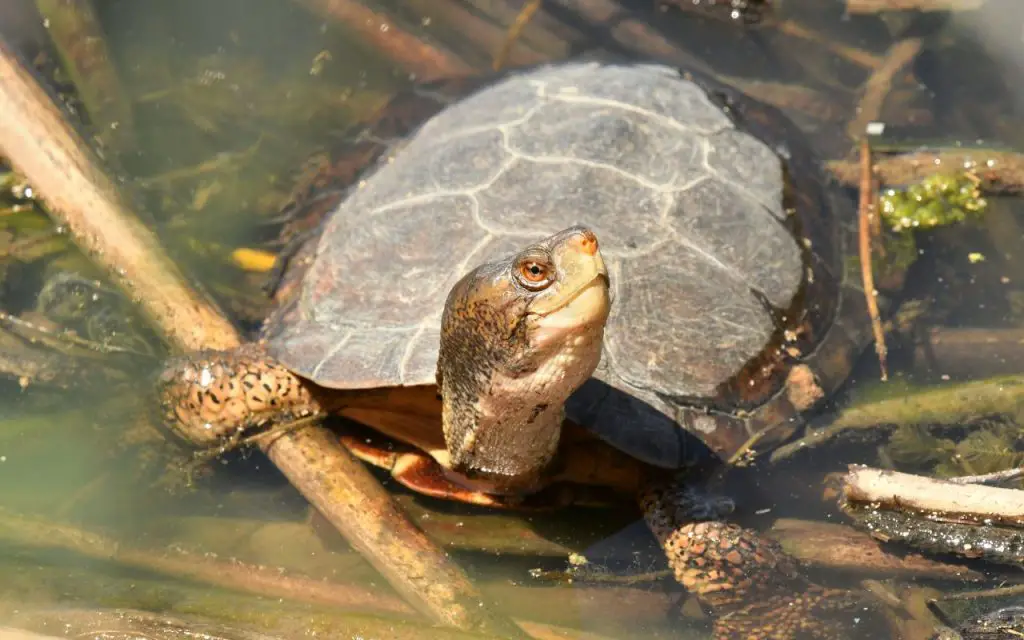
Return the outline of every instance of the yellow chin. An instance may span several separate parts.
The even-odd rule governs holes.
[[[535,326],[532,340],[536,346],[543,347],[556,340],[564,340],[568,335],[577,334],[583,335],[602,330],[610,312],[610,298],[606,280],[600,277],[594,279],[581,291],[573,296],[569,302],[556,310],[541,316],[536,316],[534,320]]]

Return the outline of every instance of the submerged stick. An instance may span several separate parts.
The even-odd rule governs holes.
[[[875,537],[846,525],[785,518],[781,518],[774,522],[767,535],[780,543],[784,550],[808,565],[864,574],[890,577],[948,579],[979,581],[984,579],[984,574],[961,565],[946,562],[915,553],[899,554],[890,553]]]
[[[512,47],[517,43],[522,32],[532,19],[534,15],[541,7],[542,0],[528,0],[518,15],[509,29],[501,46],[494,56],[492,63],[492,70],[499,71],[505,67]]]
[[[559,4],[564,11],[572,13],[584,23],[586,31],[594,34],[592,38],[609,38],[626,50],[670,64],[693,69],[700,72],[713,73],[708,64],[699,56],[686,51],[670,38],[662,34],[616,0],[560,0]]]
[[[851,465],[843,481],[842,494],[845,501],[853,503],[870,503],[880,508],[911,511],[927,515],[930,519],[987,524],[994,523],[1024,528],[1024,491],[976,484],[964,484],[894,471]]]
[[[221,561],[205,555],[176,552],[161,552],[128,546],[109,537],[73,526],[21,515],[0,509],[0,539],[6,543],[29,548],[66,550],[88,558],[113,562],[123,566],[155,572],[163,575],[195,580],[206,584],[257,595],[301,601],[315,604],[387,614],[410,614],[413,610],[401,600],[385,593],[288,574],[272,567],[261,567],[237,561]]]
[[[871,242],[874,230],[872,222],[876,217],[876,188],[872,172],[871,151],[867,138],[862,138],[860,150],[861,166],[861,177],[860,181],[858,219],[859,256],[861,264],[863,286],[869,318],[874,336],[875,348],[879,363],[882,381],[887,381],[887,350],[877,300],[877,294],[874,282]]]
[[[69,229],[78,243],[144,311],[147,318],[177,352],[205,349],[230,349],[241,344],[240,335],[209,301],[195,293],[162,248],[157,237],[131,214],[83,141],[12,52],[0,42],[0,152],[38,189],[51,214]],[[481,605],[482,597],[459,568],[402,514],[367,469],[317,426],[261,445],[262,449],[290,481],[405,598],[432,620],[461,629],[502,630],[514,635],[519,629]]]
[[[846,11],[852,14],[873,13],[888,11],[967,11],[981,9],[987,0],[846,0]]]
[[[883,185],[896,186],[915,184],[939,171],[969,170],[975,173],[981,181],[979,187],[986,193],[1013,195],[1024,193],[1024,155],[1015,152],[998,150],[949,148],[923,150],[906,153],[876,157],[874,168],[875,175]],[[859,163],[855,161],[842,160],[829,162],[827,166],[837,179],[849,186],[857,186],[859,178]]]
[[[908,390],[894,387],[891,397],[865,402],[844,408],[828,426],[808,431],[804,437],[775,449],[770,456],[771,463],[778,463],[805,449],[820,446],[842,435],[854,432],[914,425],[938,425],[960,424],[988,416],[1003,415],[1016,415],[1024,393],[1024,376],[1005,376],[981,381]]]
[[[845,408],[830,425],[829,429],[864,428],[885,424],[900,425],[955,424],[983,417],[997,415],[1013,415],[1018,409],[1024,393],[1024,376],[1007,376],[953,385],[942,385],[907,391],[898,391],[893,397]]]
[[[987,376],[1002,375],[1012,375],[1021,371],[1021,364],[1024,360],[1024,329],[1015,327],[1008,328],[986,327],[931,327],[915,346],[914,359],[915,370],[926,376],[944,375],[951,378],[968,379],[982,372]],[[1019,236],[1009,236],[1019,242]]]
[[[826,49],[852,63],[870,69],[879,69],[884,61],[878,56],[872,53],[837,41],[794,20],[785,20],[776,25],[776,30],[782,34],[807,40],[815,45]]]
[[[141,308],[148,319],[165,333],[168,341],[188,351],[203,348],[229,348],[239,343],[235,330],[212,305],[189,288],[177,267],[165,254],[157,239],[128,209],[86,145],[64,120],[63,115],[8,48],[0,41],[0,152],[35,188],[51,214],[67,227],[82,250],[105,268],[113,281]]]
[[[1024,532],[1020,528],[989,525],[984,523],[964,522],[934,519],[916,513],[894,509],[878,508],[870,504],[855,502],[841,502],[840,507],[846,515],[853,519],[853,526],[867,532],[873,537],[886,543],[896,543],[920,550],[932,555],[954,555],[970,559],[981,559],[990,563],[1007,564],[1017,567],[1024,561],[1021,551],[1024,547]]]
[[[404,30],[392,20],[354,0],[294,0],[315,14],[342,24],[356,33],[399,66],[416,75],[418,79],[425,80],[474,74],[474,69],[455,55],[425,42]]]
[[[130,145],[133,128],[133,115],[131,105],[125,97],[117,72],[90,2],[82,0],[35,0],[36,7],[44,19],[52,41],[71,80],[84,105],[90,119],[100,137],[115,139],[122,150]]]
[[[847,126],[847,133],[854,141],[864,136],[868,124],[880,118],[885,101],[891,90],[894,79],[901,72],[913,61],[923,48],[923,40],[919,38],[908,38],[895,44],[888,50],[881,66],[870,75],[864,86],[863,93],[857,109],[857,117]]]

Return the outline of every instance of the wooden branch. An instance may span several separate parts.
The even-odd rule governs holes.
[[[191,290],[178,268],[165,254],[156,237],[135,217],[131,215],[92,153],[75,131],[68,126],[61,113],[12,52],[0,42],[0,152],[33,186],[48,209],[71,233],[82,250],[106,269],[112,279],[140,307],[151,322],[162,329],[169,341],[185,350],[197,350],[206,345],[211,348],[229,348],[238,344],[238,336],[234,328],[208,301]]]
[[[977,376],[979,371],[984,371],[986,376],[1013,375],[1021,370],[1020,362],[1024,362],[1024,329],[1016,328],[932,327],[916,346],[914,368],[922,374],[934,376],[942,375],[957,379],[970,379]]]
[[[885,382],[888,378],[887,369],[887,349],[877,299],[877,293],[874,282],[872,244],[874,226],[873,221],[877,220],[876,198],[877,192],[872,169],[872,158],[870,146],[866,137],[862,137],[860,145],[861,175],[859,190],[858,223],[858,243],[862,282],[868,314],[874,336],[875,348],[880,368],[880,379]]]
[[[95,157],[12,51],[0,42],[0,152],[38,190],[51,215],[67,228],[78,243],[144,311],[147,318],[175,350],[182,352],[204,349],[230,349],[240,345],[240,336],[209,300],[195,293],[162,248],[155,234],[132,215]],[[509,636],[522,635],[517,626],[482,605],[483,598],[460,569],[402,514],[369,471],[322,428],[313,427],[261,444],[261,448],[291,482],[406,599],[435,622],[462,629],[499,630]]]
[[[294,0],[315,14],[341,24],[356,33],[370,44],[373,48],[392,60],[395,64],[416,75],[417,79],[424,80],[470,75],[474,74],[474,69],[452,53],[427,43],[406,31],[392,19],[369,8],[356,0]]]
[[[962,484],[910,474],[855,465],[851,465],[843,483],[843,498],[850,502],[871,503],[885,509],[917,512],[935,518],[958,522],[987,523],[1024,527],[1024,491],[974,484]]]
[[[847,525],[794,519],[778,519],[766,534],[781,543],[784,550],[807,564],[861,574],[881,576],[898,576],[906,578],[923,578],[980,581],[985,578],[984,574],[958,564],[946,562],[915,553],[901,554],[890,553],[880,542],[869,534],[855,529]]]
[[[35,0],[37,9],[44,20],[53,43],[72,82],[83,103],[97,135],[117,142],[118,151],[124,152],[134,144],[134,118],[131,104],[125,95],[99,23],[91,3],[81,0]]]
[[[896,76],[909,66],[923,48],[923,38],[907,38],[893,45],[887,52],[880,67],[873,71],[864,86],[862,96],[858,105],[857,115],[847,128],[847,133],[851,139],[858,140],[864,136],[867,125],[880,119],[885,102],[891,90]]]
[[[924,12],[943,11],[967,11],[981,9],[987,0],[846,0],[846,9],[848,13],[855,14],[875,13],[887,11],[920,11]]]
[[[882,185],[895,186],[915,184],[921,180],[938,172],[971,169],[981,180],[980,188],[987,193],[1016,195],[1024,192],[1024,155],[1014,152],[980,149],[935,149],[883,156],[879,153],[874,160],[874,172]],[[829,169],[844,185],[857,186],[859,179],[859,164],[855,161],[840,160],[827,163]]]

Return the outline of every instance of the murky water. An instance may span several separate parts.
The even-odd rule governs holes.
[[[55,603],[67,607],[124,607],[186,615],[287,633],[345,628],[369,637],[400,637],[401,625],[373,627],[373,616],[402,620],[385,610],[394,597],[374,571],[323,527],[309,527],[305,503],[260,455],[231,455],[185,492],[179,461],[162,458],[159,436],[145,427],[146,393],[165,353],[144,336],[100,358],[123,373],[109,381],[84,365],[79,376],[91,383],[66,389],[8,378],[0,382],[0,507],[9,511],[0,541],[0,611],[9,614]],[[376,8],[384,23],[359,14],[347,24],[288,0],[183,0],[94,0],[134,121],[131,152],[116,156],[151,224],[191,278],[204,285],[239,325],[252,330],[266,311],[260,290],[266,274],[246,270],[231,252],[240,248],[276,250],[277,216],[305,162],[327,149],[388,97],[426,72],[422,56],[393,48],[385,35],[399,31],[427,38],[448,52],[444,61],[483,72],[521,2],[490,0],[389,1]],[[870,75],[884,66],[891,47],[910,38],[923,38],[914,64],[894,76],[889,96],[874,118],[887,123],[886,145],[928,140],[1012,149],[1021,145],[1022,10],[994,0],[984,14],[845,15],[840,1],[788,0],[780,24],[743,30],[734,23],[688,12],[660,11],[646,1],[550,0],[526,30],[510,61],[521,65],[598,48],[621,55],[648,55],[709,70],[788,113],[830,160],[852,157],[853,141],[846,135]],[[700,637],[707,626],[668,580],[612,585],[542,583],[530,578],[530,568],[564,568],[566,555],[575,550],[624,574],[662,568],[660,552],[633,512],[581,509],[527,516],[469,510],[396,492],[430,534],[451,550],[501,610],[520,618],[600,633],[602,637]],[[911,273],[910,296],[928,302],[928,327],[1011,331],[1022,325],[1023,217],[1015,199],[993,198],[985,221],[937,232],[919,246],[926,259]],[[767,530],[780,517],[848,522],[822,488],[823,475],[855,462],[978,473],[1023,462],[1014,436],[991,436],[992,456],[976,455],[966,467],[943,440],[922,443],[933,452],[923,463],[914,447],[893,448],[887,440],[843,443],[817,455],[798,455],[776,467],[764,462],[732,482],[743,523]],[[876,357],[868,352],[830,411],[914,384],[942,383],[1019,372],[1016,341],[987,360],[954,350],[935,355],[894,344],[890,364],[895,381],[881,385]],[[95,275],[40,213],[0,216],[0,231],[10,243],[43,238],[57,247],[41,256],[20,253],[2,263],[1,309],[31,319],[38,290],[60,273]],[[379,594],[379,602],[342,607],[283,599],[273,590],[248,594],[221,564],[198,576],[190,562],[225,562],[229,559],[336,581]],[[970,568],[993,575],[976,583],[930,577],[899,577],[890,588],[968,589],[1019,579],[982,564]],[[819,571],[830,584],[856,586],[862,578],[888,575],[848,568]],[[110,312],[109,304],[94,300],[83,308],[87,318]],[[167,550],[191,552],[179,565],[157,562]],[[138,552],[111,559],[112,540]],[[41,527],[36,520],[67,523],[68,530]],[[115,326],[119,339],[139,331],[137,327]],[[988,422],[977,427],[995,434],[1002,426]],[[104,538],[83,540],[79,528]]]

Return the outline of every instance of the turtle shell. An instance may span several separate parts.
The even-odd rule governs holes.
[[[325,218],[321,232],[303,248],[308,260],[294,294],[265,327],[265,342],[271,356],[324,388],[353,389],[434,384],[442,309],[449,290],[468,270],[576,223],[586,224],[597,233],[612,282],[613,305],[598,372],[568,401],[567,416],[625,451],[651,464],[670,468],[683,466],[708,449],[729,457],[755,434],[773,441],[790,433],[796,416],[846,377],[853,357],[868,342],[862,293],[845,274],[851,267],[847,249],[856,238],[852,202],[828,180],[799,131],[776,110],[739,95],[709,79],[663,65],[580,61],[533,67],[494,78],[438,85],[397,102],[399,114],[411,104],[426,120],[369,166]],[[406,133],[384,116],[360,143]]]

